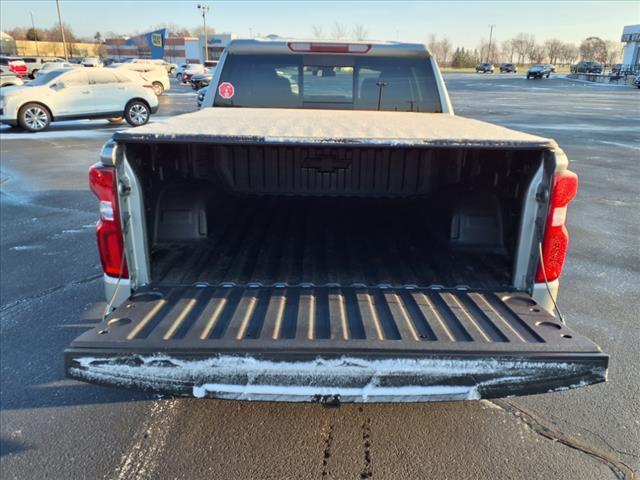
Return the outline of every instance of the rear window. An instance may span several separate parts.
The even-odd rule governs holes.
[[[429,112],[441,112],[440,100],[433,70],[426,58],[412,58],[324,55],[236,55],[228,55],[223,67],[218,90],[214,102],[215,106],[234,107],[297,108],[312,108]]]

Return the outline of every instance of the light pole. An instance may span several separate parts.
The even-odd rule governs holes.
[[[39,52],[38,39],[37,32],[35,28],[34,20],[32,12],[29,12],[30,14],[32,26],[33,34],[34,32],[35,39],[34,43],[36,48],[36,55],[39,56]]]
[[[209,6],[204,4],[198,4],[197,8],[202,12],[203,22],[204,33],[205,53],[205,62],[209,60],[208,53],[208,41],[206,21],[206,14],[207,14],[209,10]]]
[[[56,0],[56,4],[61,34],[62,40],[65,59],[67,62],[68,60],[68,53],[66,43],[65,36],[62,19],[60,10],[59,1],[60,0]]]
[[[490,63],[491,61],[491,57],[492,37],[492,32],[496,25],[495,24],[491,24],[490,26],[489,24],[490,30],[490,35],[488,48],[487,63]]]

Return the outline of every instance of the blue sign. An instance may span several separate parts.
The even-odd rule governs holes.
[[[160,59],[164,58],[164,46],[167,33],[166,29],[161,29],[128,39],[125,43],[126,45],[137,46],[140,50],[141,44],[150,54],[150,58],[155,59]]]

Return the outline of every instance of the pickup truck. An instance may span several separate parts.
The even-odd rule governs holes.
[[[115,133],[88,174],[100,206],[97,235],[108,304],[102,324],[78,337],[65,352],[66,375],[87,382],[179,395],[228,399],[322,402],[412,402],[477,399],[558,391],[606,381],[608,357],[595,343],[570,329],[556,312],[555,301],[568,244],[566,211],[577,190],[577,176],[569,170],[567,157],[554,141],[455,115],[436,61],[422,44],[233,40],[224,51],[200,110],[155,124]]]

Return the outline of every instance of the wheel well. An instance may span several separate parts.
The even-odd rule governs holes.
[[[136,97],[137,98],[130,99],[125,106],[125,108],[123,112],[123,118],[125,117],[126,111],[129,106],[132,102],[138,101],[146,105],[146,106],[149,110],[150,113],[151,109],[151,108],[149,104],[146,100],[142,98]]]
[[[18,117],[20,116],[20,112],[24,107],[25,106],[29,104],[35,104],[39,105],[45,109],[46,109],[49,115],[50,119],[50,121],[54,121],[54,117],[50,108],[46,105],[41,102],[35,101],[28,101],[19,106],[18,110]]]
[[[147,107],[147,108],[151,109],[150,105],[149,104],[145,99],[141,98],[134,98],[130,100],[129,100],[126,105],[125,107],[125,111],[132,102],[138,101],[145,104]]]

